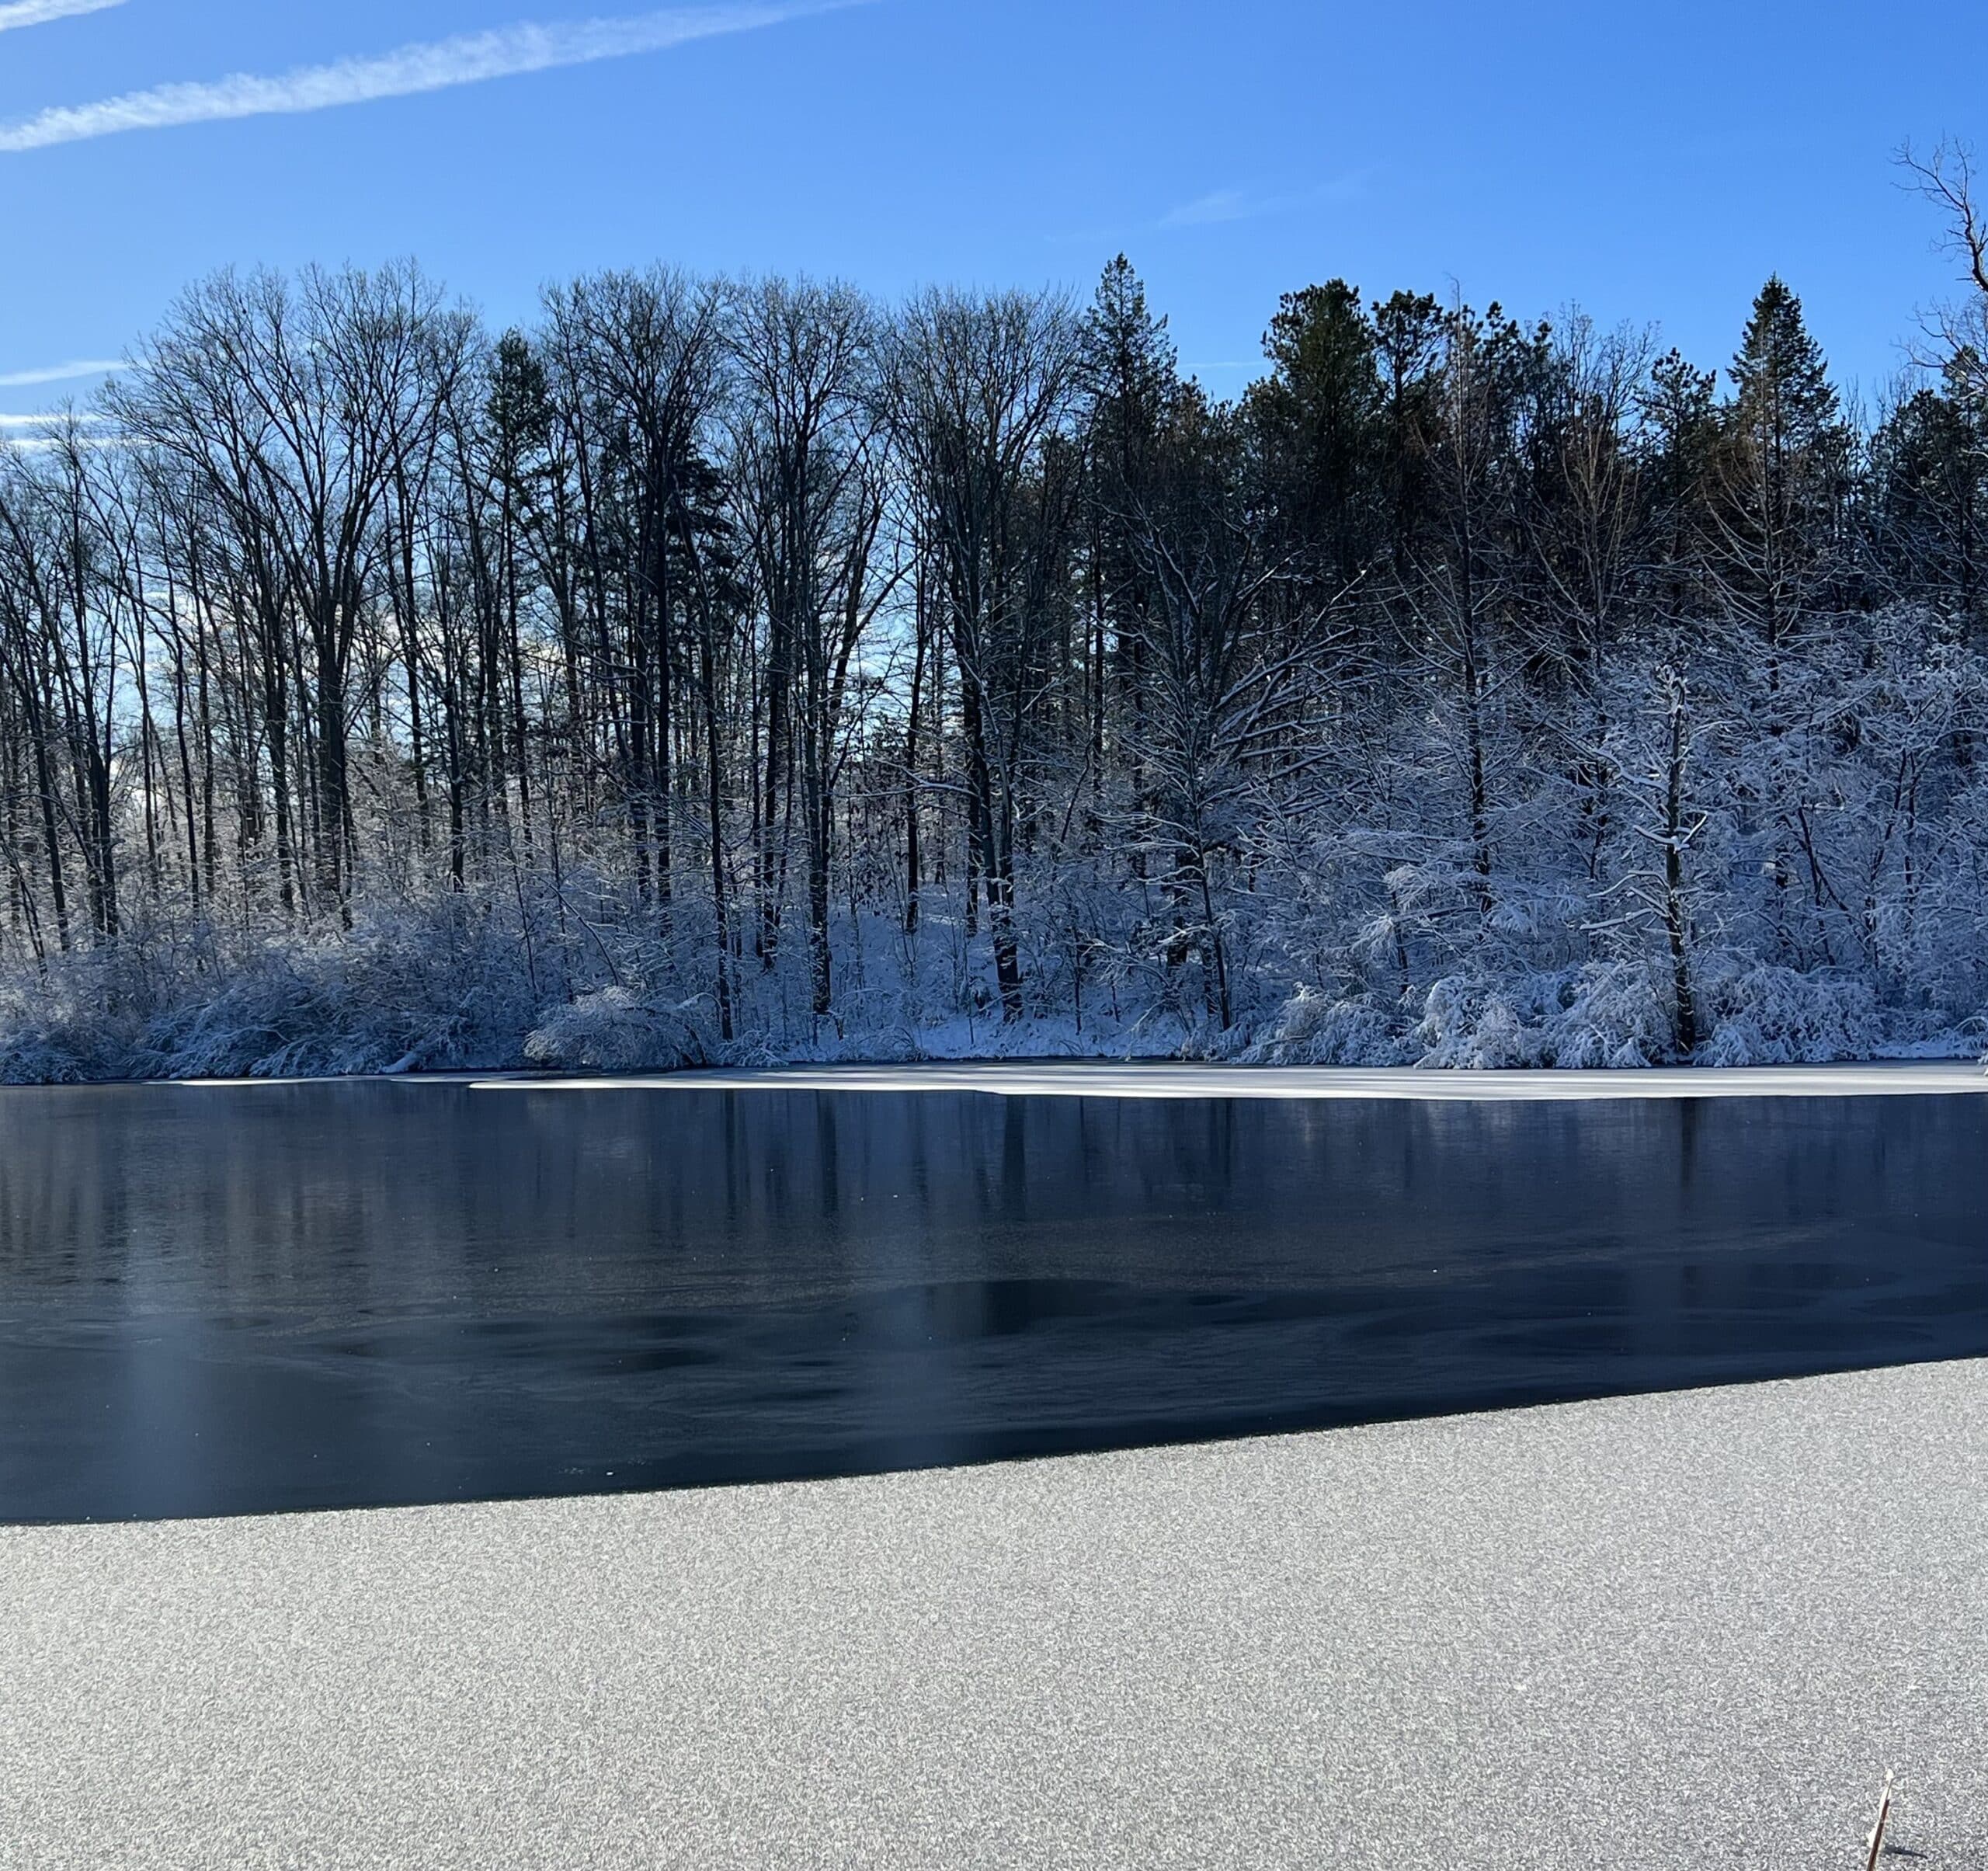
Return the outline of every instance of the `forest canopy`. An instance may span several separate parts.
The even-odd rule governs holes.
[[[606,272],[552,288],[530,329],[493,332],[416,267],[217,275],[191,287],[96,403],[0,444],[0,1079],[1076,1051],[1470,1066],[1764,1062],[1981,1049],[1988,969],[1988,394],[1979,292],[1945,322],[1934,358],[1874,410],[1846,407],[1789,284],[1767,280],[1718,370],[1628,330],[1333,280],[1288,294],[1269,318],[1261,374],[1228,401],[1187,377],[1131,264],[1114,260],[1091,296],[930,289],[888,306],[834,282]]]

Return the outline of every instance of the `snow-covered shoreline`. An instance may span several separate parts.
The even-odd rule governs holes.
[[[547,933],[528,917],[524,934],[488,902],[418,909],[338,931],[238,948],[146,937],[52,962],[44,972],[0,967],[0,1085],[295,1079],[412,1073],[648,1074],[693,1069],[1019,1062],[1197,1061],[1253,1067],[1634,1072],[1691,1066],[1723,1069],[1892,1060],[1979,1059],[1988,1045],[1988,1006],[1976,991],[1879,994],[1875,981],[1830,969],[1802,972],[1722,949],[1697,957],[1700,1044],[1680,1048],[1656,964],[1599,963],[1558,970],[1493,965],[1489,956],[1395,998],[1309,982],[1288,962],[1266,959],[1232,1024],[1218,1030],[1153,979],[1090,980],[1087,999],[1059,1006],[1054,972],[1037,980],[1021,1015],[1004,1017],[975,951],[957,951],[933,921],[912,949],[874,917],[847,933],[872,962],[866,977],[846,970],[832,1016],[808,1012],[809,986],[791,956],[753,975],[725,1022],[675,949],[631,941],[594,958],[621,977],[607,984],[579,973],[560,982],[533,969],[534,942]],[[1329,958],[1311,972],[1336,979]]]
[[[1371,1100],[1487,1102],[1753,1097],[1851,1097],[1988,1094],[1988,1074],[1972,1062],[1881,1062],[1834,1066],[1629,1069],[1434,1070],[1397,1068],[1258,1066],[1181,1062],[1101,1062],[1055,1061],[860,1065],[705,1070],[654,1075],[543,1078],[514,1075],[471,1080],[478,1090],[554,1091],[700,1091],[976,1092],[999,1096],[1171,1099]]]
[[[1988,1073],[1975,1060],[1875,1060],[1813,1066],[1480,1070],[1437,1068],[1256,1066],[1160,1059],[989,1059],[811,1064],[624,1074],[565,1075],[524,1071],[128,1080],[59,1087],[0,1087],[0,1090],[158,1089],[221,1090],[388,1082],[409,1087],[456,1086],[488,1092],[971,1092],[1003,1097],[1460,1102],[1588,1101],[1713,1097],[1829,1097],[1988,1094]]]

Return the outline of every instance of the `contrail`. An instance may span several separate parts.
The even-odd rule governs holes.
[[[0,374],[0,388],[39,385],[117,372],[125,367],[121,360],[78,360],[54,365]]]
[[[39,25],[67,17],[98,12],[124,4],[124,0],[8,0],[0,5],[0,32]]]
[[[481,82],[487,80],[666,50],[697,40],[753,30],[864,0],[782,4],[776,2],[697,8],[560,23],[526,23],[269,75],[237,73],[213,82],[170,84],[80,106],[54,108],[0,128],[0,153],[18,152],[115,134],[268,114],[308,112]]]

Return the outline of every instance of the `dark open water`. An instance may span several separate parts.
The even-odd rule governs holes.
[[[1012,1099],[947,1093],[530,1091],[380,1082],[292,1087],[0,1090],[0,1521],[160,1517],[559,1494],[843,1473],[1306,1427],[1988,1353],[1988,1098],[1976,1096],[1507,1104]]]

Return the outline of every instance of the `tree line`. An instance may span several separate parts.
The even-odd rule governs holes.
[[[566,1009],[672,1026],[678,1053],[799,1049],[964,1019],[975,1031],[1084,1030],[1304,1056],[1576,1062],[1779,1055],[1951,1028],[1986,1007],[1988,402],[1980,316],[1988,290],[1965,164],[1948,155],[1921,174],[1945,191],[1979,290],[1943,330],[1938,358],[1872,412],[1846,410],[1788,285],[1762,287],[1722,377],[1650,336],[1334,281],[1286,295],[1268,324],[1262,374],[1228,400],[1189,377],[1124,257],[1083,305],[1060,294],[929,290],[889,307],[836,283],[606,272],[549,289],[532,329],[493,333],[417,268],[219,274],[192,287],[96,403],[0,451],[0,962],[21,1012],[64,980],[133,1017],[210,1000],[270,960],[481,929],[475,969],[504,970],[520,1034]],[[409,1055],[433,1064],[490,1042],[417,1035]]]

